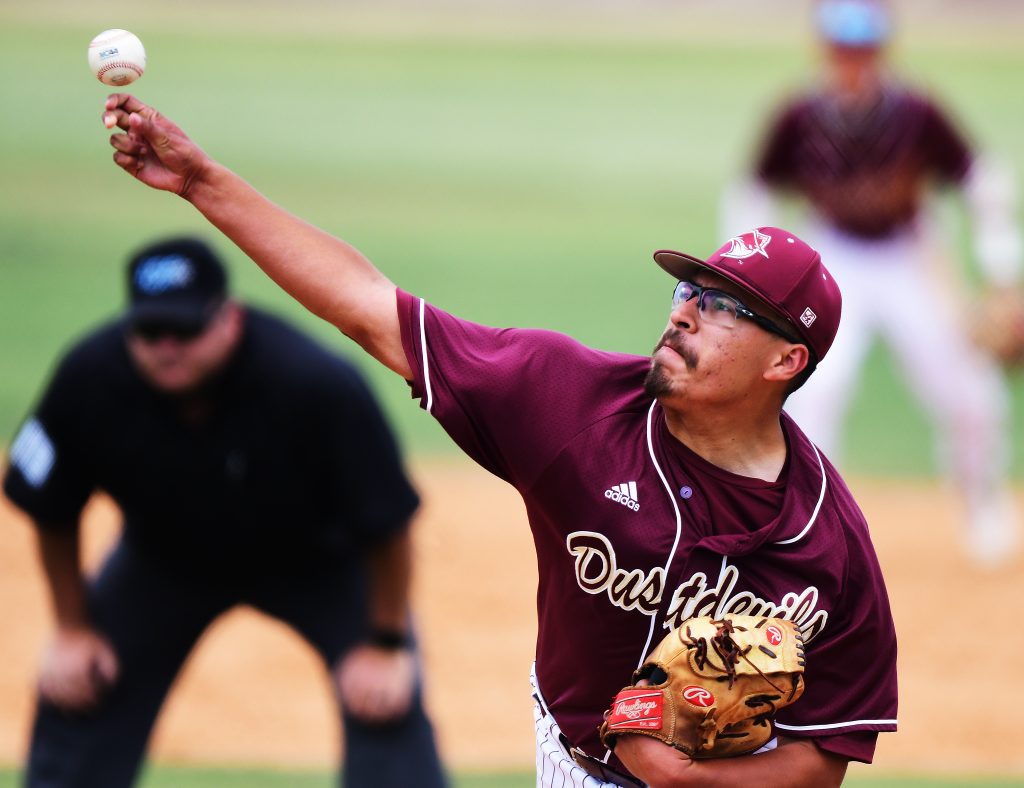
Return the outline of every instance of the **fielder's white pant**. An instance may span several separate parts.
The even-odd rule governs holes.
[[[909,230],[894,238],[878,241],[856,239],[828,227],[812,227],[807,240],[819,251],[825,265],[839,285],[842,295],[842,318],[835,342],[811,379],[787,401],[786,410],[831,460],[840,461],[840,439],[844,420],[858,385],[860,371],[873,339],[880,335],[887,343],[910,388],[937,429],[940,465],[964,496],[971,516],[1003,494],[1009,454],[1006,426],[1010,403],[1002,373],[994,362],[970,343],[965,322],[975,317],[970,311],[971,296],[966,292],[957,293],[941,260],[936,260],[923,230]]]

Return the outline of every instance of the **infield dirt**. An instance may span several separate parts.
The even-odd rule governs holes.
[[[867,515],[887,581],[900,639],[900,732],[880,737],[876,767],[887,772],[1024,774],[1024,753],[1016,737],[1003,732],[1024,705],[1024,685],[1013,676],[1024,648],[1024,630],[1013,622],[1024,597],[1024,562],[1019,558],[998,571],[977,570],[962,555],[955,497],[935,483],[852,479],[850,485]],[[464,460],[420,460],[411,466],[425,503],[416,527],[417,565],[415,604],[424,647],[428,700],[446,759],[453,768],[530,769],[534,758],[528,679],[535,629],[535,562],[523,507],[513,490]],[[244,608],[219,619],[201,642],[172,693],[153,738],[153,757],[164,762],[329,767],[337,757],[341,741],[326,677],[313,652],[284,625]],[[27,743],[35,665],[50,628],[48,600],[37,569],[31,531],[21,516],[0,500],[0,644],[0,762],[19,763]],[[110,502],[100,497],[89,506],[86,524],[86,561],[94,566],[117,529],[117,514]]]

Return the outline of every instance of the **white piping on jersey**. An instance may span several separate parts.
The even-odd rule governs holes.
[[[728,556],[722,555],[722,560],[719,577],[718,578],[717,585],[720,589],[722,586],[722,580],[726,570],[728,566]]]
[[[812,442],[810,445],[814,452],[822,474],[822,482],[819,497],[809,520],[803,529],[795,536],[788,539],[775,542],[778,545],[783,545],[795,543],[804,537],[811,528],[817,517],[824,499],[827,486],[827,478],[823,463],[817,448]]]
[[[425,410],[431,413],[433,400],[429,374],[429,366],[425,333],[425,300],[420,297],[420,315],[419,313],[421,349],[424,386],[426,396],[426,400]]]
[[[653,464],[669,498],[675,513],[676,525],[676,533],[674,542],[664,567],[664,576],[667,580],[671,566],[681,538],[681,515],[672,490],[657,460],[653,447],[652,428],[653,414],[657,401],[653,401],[648,412],[646,430],[646,439],[648,451]],[[651,645],[657,621],[658,610],[651,615],[651,623],[648,638],[637,665],[637,669],[642,665]]]
[[[824,730],[857,726],[862,725],[897,725],[897,719],[879,719],[877,720],[858,720],[846,722],[816,725],[800,725],[800,726],[775,723],[775,727],[779,729],[798,731]]]

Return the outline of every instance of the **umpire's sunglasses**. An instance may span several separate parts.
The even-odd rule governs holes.
[[[730,294],[720,290],[703,287],[691,282],[683,280],[676,284],[672,298],[673,310],[680,304],[695,298],[701,318],[711,324],[729,328],[734,328],[739,318],[748,319],[767,331],[781,337],[794,344],[807,344],[804,340],[799,339],[784,331],[768,318],[755,313]]]
[[[200,336],[207,329],[208,322],[171,322],[164,320],[143,320],[132,323],[129,327],[130,333],[135,337],[145,342],[156,342],[166,337],[182,342],[188,342]]]

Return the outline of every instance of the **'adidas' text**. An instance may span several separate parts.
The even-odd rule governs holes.
[[[640,507],[637,497],[637,490],[635,481],[628,482],[613,486],[605,491],[604,496],[611,500],[621,504],[634,511],[638,511]]]

